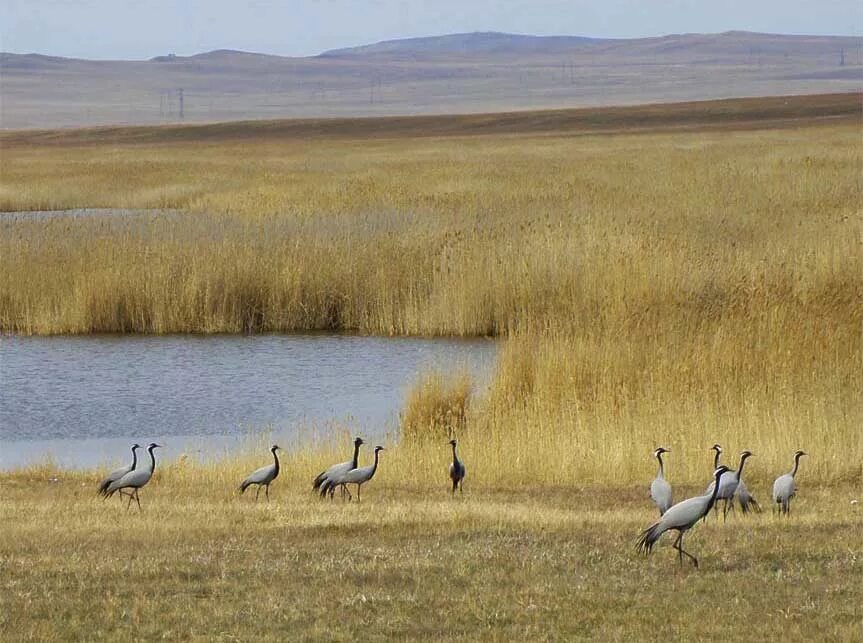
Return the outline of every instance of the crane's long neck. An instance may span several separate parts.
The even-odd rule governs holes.
[[[657,453],[657,459],[659,463],[659,470],[658,477],[664,479],[664,464],[662,458],[662,454],[661,453]]]
[[[737,471],[737,479],[739,480],[741,479],[744,467],[747,460],[747,457],[742,457]]]
[[[791,478],[795,477],[799,467],[799,463],[801,455],[797,454],[799,455],[795,455],[794,466],[790,474],[793,477]]]
[[[280,464],[276,449],[273,449],[272,452],[274,459],[275,471],[275,475],[278,475],[280,468]]]
[[[705,515],[709,513],[715,502],[719,489],[719,483],[722,473],[721,475],[715,477],[715,483],[707,506],[705,511]]]
[[[721,455],[721,451],[717,449],[715,450],[714,463],[714,471],[717,467],[718,468]]]
[[[150,457],[151,462],[150,463],[150,474],[152,475],[155,469],[156,465],[155,457],[154,452],[155,447],[149,447],[148,450]]]
[[[360,443],[355,443],[355,447],[353,456],[352,461],[352,469],[356,469],[358,466],[358,455],[360,447]]]
[[[378,466],[379,456],[379,451],[375,450],[374,458],[374,462],[369,477],[370,480],[374,475]]]
[[[456,445],[454,444],[450,446],[452,446],[453,458],[453,464],[456,465],[458,464],[458,460],[456,452]]]
[[[132,447],[133,461],[131,466],[131,470],[135,470],[137,465],[137,447],[133,448]]]

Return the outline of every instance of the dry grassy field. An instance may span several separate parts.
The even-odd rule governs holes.
[[[250,462],[198,468],[173,462],[146,491],[143,516],[92,497],[97,473],[55,475],[38,469],[0,475],[0,627],[25,636],[210,638],[230,637],[541,639],[771,638],[852,640],[861,636],[860,499],[863,473],[863,246],[859,96],[711,103],[662,120],[659,107],[637,108],[597,126],[601,111],[415,120],[405,119],[2,134],[0,211],[86,207],[158,209],[121,215],[0,217],[0,330],[17,333],[326,331],[384,334],[501,336],[505,344],[488,392],[479,394],[457,372],[427,376],[410,393],[403,415],[403,440],[389,451],[362,505],[321,504],[305,492],[312,476],[325,462],[345,459],[327,448],[292,454],[276,503],[253,506],[230,495]],[[677,499],[706,485],[713,441],[724,443],[730,465],[743,447],[755,452],[746,480],[764,505],[774,476],[789,469],[794,449],[805,448],[799,503],[788,522],[765,515],[701,525],[688,538],[704,569],[679,571],[668,548],[644,562],[634,553],[634,536],[654,518],[645,489],[655,473],[650,453],[659,443],[672,449],[668,461]],[[463,499],[446,498],[444,436],[459,434],[471,481]]]

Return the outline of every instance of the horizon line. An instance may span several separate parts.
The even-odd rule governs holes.
[[[185,59],[220,52],[265,56],[288,59],[309,59],[322,57],[329,53],[375,46],[384,44],[460,36],[483,35],[495,35],[545,39],[574,38],[599,41],[634,41],[686,36],[719,36],[733,34],[744,34],[758,36],[765,36],[827,38],[844,38],[859,39],[863,44],[863,37],[852,34],[785,33],[779,32],[751,31],[743,29],[733,29],[717,32],[676,32],[633,37],[596,36],[573,34],[543,34],[508,32],[489,30],[443,33],[421,36],[396,37],[362,44],[348,45],[326,49],[315,54],[301,55],[289,55],[225,47],[203,50],[188,54],[177,54],[173,52],[159,53],[146,58],[81,57],[30,51],[22,51],[0,50],[0,55],[37,56],[75,60],[99,62],[153,62],[156,58],[174,56],[179,59]]]

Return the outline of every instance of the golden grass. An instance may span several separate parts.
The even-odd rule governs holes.
[[[369,124],[356,124],[350,134],[304,137],[252,124],[225,126],[235,134],[218,137],[219,127],[91,132],[5,135],[0,209],[80,207],[176,208],[167,213],[0,221],[0,330],[23,333],[291,331],[317,329],[380,334],[499,335],[507,338],[491,389],[473,400],[458,435],[464,448],[483,468],[475,473],[486,483],[566,485],[641,481],[653,471],[648,454],[658,443],[673,449],[669,462],[675,480],[696,485],[710,465],[709,445],[720,440],[733,460],[743,447],[755,451],[751,473],[759,483],[788,468],[790,454],[799,447],[812,452],[808,474],[823,483],[859,483],[863,474],[863,279],[859,123],[796,120],[793,127],[755,129],[760,102],[749,101],[721,128],[633,133],[638,112],[614,134],[590,135],[566,128],[495,135],[427,137],[414,130],[387,138]],[[421,440],[404,443],[404,471],[420,476],[437,466]],[[421,389],[405,410],[428,418]]]
[[[408,393],[404,409],[400,418],[400,435],[409,441],[431,439],[440,441],[447,440],[465,431],[472,390],[470,375],[463,372],[450,381],[440,372],[435,370],[424,373],[420,379]]]
[[[858,488],[819,486],[801,469],[800,492],[789,520],[763,515],[702,523],[686,538],[686,547],[700,559],[701,569],[679,568],[668,539],[646,560],[634,551],[635,536],[656,518],[643,485],[588,488],[535,486],[497,491],[471,478],[477,464],[469,460],[465,495],[451,500],[446,482],[447,447],[436,450],[436,481],[404,481],[397,474],[401,448],[384,452],[379,475],[364,488],[362,505],[320,501],[311,494],[310,477],[325,460],[302,454],[289,455],[268,504],[236,495],[236,486],[248,469],[264,459],[196,466],[176,462],[161,467],[141,496],[144,512],[126,511],[115,498],[103,501],[94,495],[98,472],[58,473],[32,469],[0,476],[0,637],[4,640],[101,640],[118,638],[185,640],[418,640],[594,640],[719,639],[733,632],[738,640],[856,640],[863,625],[863,545],[859,536],[863,523]]]

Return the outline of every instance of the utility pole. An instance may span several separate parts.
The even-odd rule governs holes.
[[[179,88],[178,92],[179,102],[179,116],[180,120],[184,120],[184,92],[183,88]]]

